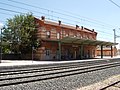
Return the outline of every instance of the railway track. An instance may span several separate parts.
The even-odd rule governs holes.
[[[48,80],[57,78],[66,77],[72,75],[80,74],[84,73],[91,72],[104,69],[120,66],[120,61],[118,60],[114,61],[116,60],[109,60],[105,61],[99,61],[89,62],[91,61],[87,62],[79,62],[59,64],[44,65],[40,66],[38,65],[31,67],[30,66],[25,68],[25,67],[23,68],[19,67],[14,69],[10,69],[15,67],[12,67],[8,69],[2,69],[0,72],[0,87],[2,87],[7,86],[20,84],[33,82],[38,81]]]
[[[91,65],[95,65],[102,64],[112,62],[120,61],[120,60],[116,60],[118,59],[114,60],[101,60],[95,61],[81,62],[71,62],[65,63],[59,64],[61,63],[55,64],[51,64],[41,65],[37,64],[39,65],[27,65],[20,67],[22,66],[8,66],[1,68],[0,66],[0,75],[1,77],[1,73],[9,73],[10,75],[11,71],[14,75],[16,71],[16,73],[19,72],[17,73],[21,72],[32,71],[36,70],[47,69],[46,72],[48,70],[49,72],[49,69],[57,68],[60,69],[58,68],[62,69],[73,68],[80,66],[78,67],[90,66]]]
[[[116,82],[111,84],[105,87],[100,89],[101,90],[106,90],[111,87],[113,87],[117,84],[120,83],[120,81],[118,81]],[[117,90],[118,90],[118,88],[116,89]],[[108,89],[111,90],[113,89]],[[120,89],[120,88],[119,88],[119,89]]]
[[[71,63],[56,64],[48,65],[41,65],[43,66],[40,65],[32,66],[32,68],[30,67],[24,66],[26,67],[18,67],[14,66],[16,67],[11,67],[7,69],[6,68],[1,70],[0,72],[0,76],[7,75],[19,74],[26,73],[41,72],[57,70],[66,69],[73,68],[82,67],[94,65],[103,64],[108,62],[103,61],[105,62],[101,61],[96,61],[94,62],[88,62],[84,63],[86,62]]]

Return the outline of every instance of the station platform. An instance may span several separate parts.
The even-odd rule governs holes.
[[[90,61],[101,60],[112,59],[116,58],[120,58],[120,56],[113,57],[113,58],[106,56],[105,55],[102,59],[99,57],[97,57],[93,59],[77,60],[67,60],[57,61],[59,60],[55,61],[56,60],[52,61],[41,61],[27,60],[1,60],[0,66],[13,66],[18,65],[16,66],[21,65],[29,65],[42,64],[49,64],[62,63],[75,62],[83,62]]]

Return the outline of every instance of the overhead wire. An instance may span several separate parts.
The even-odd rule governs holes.
[[[104,39],[109,40],[109,37],[102,37],[98,35],[97,38],[101,38]]]
[[[8,16],[11,15],[12,17],[13,14],[6,13],[2,12],[0,12],[0,14],[3,14]]]
[[[67,15],[62,13],[61,13],[53,11],[46,9],[35,6],[24,3],[13,0],[7,0],[10,1],[21,4],[34,7],[35,8],[44,9],[42,10],[47,10],[48,12],[52,11],[51,12],[59,13],[58,14]],[[103,33],[108,33],[106,34],[111,35],[111,33],[105,32],[98,30],[99,31]],[[77,17],[72,16],[67,14],[68,17],[69,16],[75,18]],[[78,18],[82,21],[86,21],[86,20]],[[66,20],[66,18],[63,19]],[[103,23],[102,26],[103,28]],[[88,20],[87,22],[89,22]],[[104,28],[106,28],[105,26]],[[53,18],[53,15],[52,16]],[[78,21],[77,20],[77,22],[78,22]],[[99,25],[100,25],[100,24],[99,23]],[[110,28],[109,27],[109,29],[110,29]]]
[[[14,10],[3,9],[3,8],[0,8],[1,9],[7,11],[15,12],[15,13],[22,13],[22,12],[14,11]],[[19,8],[17,6],[14,6],[14,5],[9,5],[9,6],[14,6],[14,7]],[[29,9],[21,8],[22,9],[28,10]],[[14,1],[14,0],[8,0],[8,1]],[[44,9],[44,10],[48,10],[48,9]],[[25,5],[28,5],[28,4],[25,4]],[[103,32],[103,33],[106,33],[106,32]],[[8,5],[7,3],[6,5]],[[30,7],[31,5],[29,5]],[[45,14],[44,12],[43,14]],[[54,17],[54,15],[52,15]],[[57,18],[59,18],[58,16]],[[68,21],[69,19],[67,19]],[[62,18],[65,19],[65,18]],[[5,4],[5,3],[4,4]],[[22,3],[23,4],[23,3]],[[20,8],[20,7],[19,7]],[[42,8],[43,9],[43,8]],[[40,12],[39,12],[40,13]],[[70,24],[70,23],[69,23]],[[108,33],[108,32],[107,33]]]
[[[120,8],[120,5],[119,5],[112,0],[109,0],[109,1],[119,8]]]
[[[92,23],[94,20],[94,23],[99,24],[103,26],[106,26],[111,28],[114,27],[118,27],[120,26],[116,26],[102,22],[97,20],[86,17],[82,16],[79,15],[74,13],[62,10],[62,12],[67,13],[73,15],[75,15],[77,18],[81,17],[82,18],[86,18],[81,20],[85,20],[89,22],[90,20],[90,23],[92,19]],[[61,10],[61,9],[60,8],[60,10]],[[79,16],[80,17],[78,17],[78,16]]]
[[[120,5],[119,5],[115,2],[113,0],[109,0],[110,2],[119,8],[120,8]],[[117,30],[116,31],[116,35],[118,31],[120,34],[120,31]],[[120,30],[120,28],[118,29]],[[118,35],[117,34],[117,36],[118,36]]]
[[[0,2],[0,4],[2,4],[14,7],[26,10],[38,13],[41,14],[48,15],[50,14],[42,13],[44,12],[39,12],[37,11],[24,8],[12,5]],[[64,18],[59,17],[52,15],[49,16],[51,16],[57,18],[64,19],[65,20],[74,21],[74,22],[76,21]]]
[[[17,6],[14,6],[14,5],[9,5],[9,4],[1,3],[2,4],[8,5],[13,7],[20,8],[20,9],[25,9],[25,10],[28,10],[31,11],[30,9],[22,8]],[[66,18],[60,18],[65,20],[73,21],[76,22],[76,21],[73,20],[67,19]],[[49,14],[41,13],[41,12],[34,11],[35,12],[47,15]],[[60,17],[54,16],[54,15],[49,15],[53,17],[58,18]],[[9,1],[14,1],[14,2],[19,3],[19,2],[13,0],[9,0]],[[28,5],[28,4],[22,3],[20,2],[22,4]],[[48,10],[49,11],[48,9],[44,9],[44,10]],[[43,9],[43,8],[40,8],[40,9]],[[32,5],[33,8],[34,6]],[[29,5],[30,7],[31,5]],[[37,7],[38,9],[39,7]],[[33,11],[33,10],[32,10]],[[78,22],[78,21],[77,21]],[[80,22],[79,22],[80,23]]]
[[[64,18],[59,17],[52,15],[47,14],[42,12],[39,12],[37,11],[24,8],[13,5],[8,4],[1,2],[0,3],[1,4],[8,5],[9,6],[17,8],[26,10],[34,12],[41,14],[42,14],[53,17],[62,19],[75,22],[76,21],[72,20]]]
[[[18,11],[16,11],[12,10],[3,8],[0,7],[1,10],[12,12],[21,14],[20,13],[22,14],[26,14]]]
[[[16,13],[22,14],[26,14],[24,13],[13,10],[1,8],[0,9],[3,10]],[[67,22],[63,22],[67,24],[74,25],[72,24]],[[105,32],[102,31],[102,33],[106,33]],[[107,33],[109,36],[110,34]],[[47,18],[47,19],[51,20],[48,18]],[[38,15],[38,17],[39,17],[39,16]],[[52,18],[52,20],[53,20],[53,19]],[[101,32],[101,31],[100,30],[100,32]]]
[[[10,6],[17,8],[23,9],[26,10],[35,12],[47,15],[49,14],[47,14],[40,12],[33,10],[35,11],[28,9],[24,8],[12,5],[1,2],[0,3],[1,4],[2,4]],[[70,21],[76,22],[76,21],[64,18],[58,17],[53,15],[49,15],[52,16],[53,17],[62,19]],[[78,22],[78,21],[77,20],[77,22]],[[80,23],[80,22],[79,21],[79,23]]]
[[[1,2],[0,3],[1,4],[2,4],[13,7],[25,10],[28,10],[29,12],[33,11],[34,12],[43,14],[47,15],[47,14],[40,12],[28,9],[17,6],[8,4]]]
[[[97,20],[93,20],[92,18],[92,21],[87,18],[88,19],[83,19],[82,17],[82,19],[78,17],[74,16],[73,17],[73,13],[69,15],[70,14],[65,14],[55,11],[43,8],[36,6],[28,4],[21,2],[13,0],[7,0],[18,4],[26,5],[31,7],[40,9],[44,10],[48,10],[46,11],[51,12],[59,14],[66,16],[67,16],[81,20],[89,22],[94,23],[96,23],[100,25],[101,22],[98,22]],[[106,24],[102,22],[101,26],[102,25],[105,26]],[[109,24],[108,23],[107,28],[109,26],[111,28]],[[93,22],[93,21],[94,21],[95,22]]]

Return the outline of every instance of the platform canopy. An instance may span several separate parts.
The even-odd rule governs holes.
[[[62,43],[71,43],[85,45],[97,45],[110,46],[117,45],[118,43],[109,42],[97,40],[83,39],[75,37],[65,37],[60,40]]]

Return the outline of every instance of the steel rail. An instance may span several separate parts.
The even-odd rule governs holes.
[[[43,67],[39,66],[38,68],[38,66],[33,68],[29,68],[19,69],[12,70],[0,71],[0,76],[7,75],[21,74],[26,73],[31,73],[35,72],[33,73],[38,72],[48,71],[57,70],[66,69],[73,68],[77,68],[79,65],[79,67],[83,67],[88,66],[101,64],[108,63],[108,61],[104,62],[106,61],[93,61],[91,62],[84,62],[80,63],[82,62],[70,63],[60,64],[56,65],[56,64],[52,66],[53,65],[47,66],[41,66]]]
[[[54,66],[43,67],[35,68],[28,69],[20,70],[22,69],[11,71],[2,71],[0,72],[0,76],[7,75],[21,74],[26,73],[31,73],[35,72],[33,73],[38,72],[51,71],[56,70],[67,69],[72,68],[83,67],[90,66],[94,65],[103,64],[103,61],[102,63],[98,62],[93,62],[89,63],[83,63],[69,64],[64,65]]]
[[[120,62],[116,62],[114,63],[110,63],[97,65],[84,67],[78,68],[77,68],[70,70],[60,71],[47,73],[39,75],[40,74],[32,76],[27,76],[21,77],[23,76],[18,77],[14,77],[8,78],[0,79],[0,82],[2,81],[11,80],[16,80],[16,79],[19,81],[7,83],[0,83],[0,88],[1,87],[4,86],[15,85],[20,84],[33,82],[38,81],[40,81],[52,79],[63,77],[74,75],[85,73],[91,72],[104,69],[115,67],[120,66]],[[27,80],[23,81],[20,79],[27,79],[26,78],[31,80]],[[36,79],[33,78],[35,77]],[[33,79],[31,79],[32,77]]]
[[[119,83],[120,83],[120,81],[116,81],[118,82],[115,82],[105,87],[100,89],[101,90],[106,90],[106,89]]]

